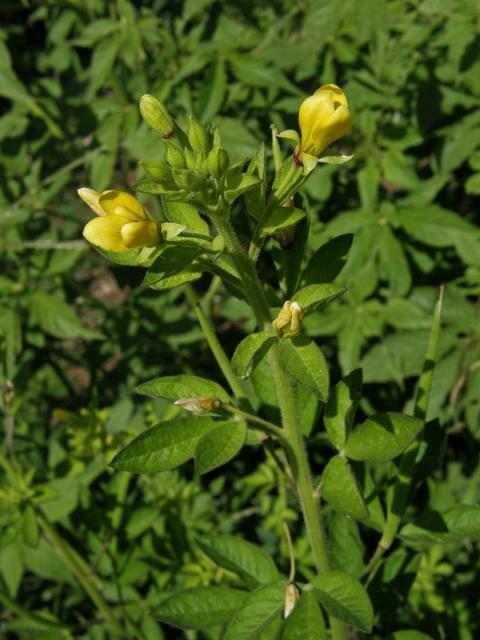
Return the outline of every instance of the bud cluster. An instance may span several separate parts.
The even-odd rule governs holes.
[[[229,156],[222,146],[218,129],[213,130],[206,128],[192,116],[190,116],[187,135],[176,125],[164,106],[152,96],[143,96],[140,102],[140,110],[143,118],[164,140],[166,147],[165,159],[141,163],[148,180],[144,183],[139,185],[139,189],[165,195],[171,200],[189,200],[205,206],[213,206],[217,203],[221,189],[221,182],[229,167]]]

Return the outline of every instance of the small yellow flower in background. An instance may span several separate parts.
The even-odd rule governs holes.
[[[287,300],[278,315],[272,323],[272,325],[279,337],[286,338],[294,337],[300,335],[302,330],[302,322],[304,315],[304,311],[299,303]]]
[[[89,188],[82,188],[77,191],[81,198],[99,216],[88,222],[83,231],[84,237],[91,243],[107,251],[118,252],[123,252],[136,248],[153,246],[162,241],[161,226],[152,220],[144,206],[133,196],[125,192],[114,190],[105,191],[101,193]]]
[[[318,157],[326,147],[346,134],[352,128],[352,120],[346,96],[342,89],[333,84],[322,85],[312,96],[304,100],[299,110],[299,123],[302,136],[296,153],[305,153]]]

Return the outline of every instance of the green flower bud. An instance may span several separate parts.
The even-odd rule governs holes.
[[[140,164],[144,170],[148,178],[156,182],[167,184],[171,184],[173,180],[171,168],[169,166],[166,162],[158,160],[159,161],[140,162]]]
[[[191,146],[193,151],[206,153],[204,154],[207,155],[209,151],[210,145],[209,135],[203,126],[192,116],[190,116],[190,121],[188,137]]]
[[[217,178],[223,175],[227,169],[229,165],[229,157],[227,153],[223,148],[219,147],[214,147],[210,152],[207,159],[207,165],[210,175]]]
[[[183,152],[177,147],[172,144],[168,144],[166,151],[166,156],[168,164],[172,167],[176,169],[183,169],[185,166],[185,157]]]
[[[148,125],[165,139],[169,138],[175,133],[175,126],[173,120],[164,105],[153,96],[146,94],[140,98],[140,111],[144,120]]]
[[[197,169],[196,155],[193,151],[189,149],[185,149],[184,153],[186,165],[188,169],[193,170]]]

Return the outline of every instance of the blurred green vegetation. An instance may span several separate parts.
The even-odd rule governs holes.
[[[195,542],[196,535],[213,531],[238,534],[262,545],[288,571],[288,551],[281,522],[298,517],[269,452],[256,447],[225,470],[200,479],[188,467],[149,478],[111,472],[105,463],[131,435],[175,413],[171,406],[133,394],[134,385],[151,377],[182,372],[221,378],[181,289],[161,293],[140,289],[142,270],[108,264],[81,240],[81,229],[91,215],[75,194],[78,186],[131,188],[141,175],[137,159],[159,159],[163,145],[139,118],[138,98],[148,92],[161,99],[180,122],[191,112],[203,123],[219,122],[226,148],[234,160],[253,155],[262,141],[269,142],[272,122],[278,129],[295,128],[300,101],[322,84],[333,81],[346,90],[355,127],[339,150],[356,153],[353,161],[342,167],[325,166],[318,169],[301,194],[310,220],[309,255],[325,240],[349,232],[356,236],[341,282],[349,293],[306,323],[307,334],[318,338],[333,367],[333,380],[362,365],[366,384],[363,413],[411,407],[414,378],[420,373],[439,284],[446,284],[444,322],[429,418],[437,420],[428,444],[436,450],[435,471],[410,505],[409,517],[430,509],[479,503],[480,375],[480,55],[480,3],[476,0],[317,0],[260,2],[83,0],[4,2],[0,4],[0,368],[2,427],[6,449],[14,452],[21,488],[0,475],[0,636],[10,639],[110,638],[109,632],[29,506],[32,500],[85,563],[87,570],[141,638],[218,638],[218,632],[188,635],[163,628],[155,618],[155,607],[174,589],[235,579],[215,566]],[[440,640],[472,640],[480,635],[477,577],[480,561],[476,542],[423,546],[411,542],[393,552],[370,591],[381,622],[373,637],[381,639],[402,628],[417,628]],[[329,513],[334,563],[358,577],[376,539],[354,522]],[[219,289],[210,297],[214,321],[228,354],[253,325],[248,306]],[[301,576],[313,575],[307,542],[299,527],[294,540]],[[311,441],[314,470],[319,472],[329,452],[318,426]],[[273,281],[274,265],[267,258],[260,264],[265,281]],[[248,223],[239,206],[236,223],[246,232]],[[209,284],[206,276],[196,286],[201,294]]]

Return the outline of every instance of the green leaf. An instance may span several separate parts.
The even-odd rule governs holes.
[[[277,338],[271,333],[265,331],[263,332],[255,333],[248,336],[238,344],[232,357],[232,365],[235,372],[240,378],[248,377],[256,364],[264,357]]]
[[[257,185],[262,181],[258,177],[250,174],[238,174],[234,173],[232,174],[227,174],[225,185],[225,190],[224,195],[225,199],[228,203],[232,203],[241,195]]]
[[[334,284],[325,283],[323,284],[315,284],[309,285],[301,289],[293,296],[292,301],[298,302],[303,308],[305,315],[322,309],[333,300],[342,295],[347,291],[347,289]]]
[[[155,473],[175,468],[193,457],[198,443],[202,436],[229,421],[221,421],[208,417],[190,417],[182,419],[176,419],[164,422],[146,431],[135,438],[115,456],[110,464],[115,468],[126,471],[146,473]]]
[[[433,377],[438,353],[438,345],[440,334],[444,291],[443,286],[440,291],[440,295],[435,307],[433,322],[429,339],[423,370],[416,389],[414,415],[419,418],[423,419],[427,416]]]
[[[357,406],[361,398],[362,382],[362,372],[360,368],[352,372],[342,380],[337,383],[330,393],[323,417],[326,429],[331,442],[339,450],[343,450],[348,433],[352,426],[356,411]]]
[[[148,286],[153,287],[163,280],[168,279],[182,271],[194,261],[202,252],[200,248],[182,245],[179,245],[166,248],[154,262],[146,274],[141,286]]]
[[[395,632],[390,638],[390,640],[433,640],[432,637],[421,632],[414,630],[410,629],[408,630],[403,630]]]
[[[222,386],[213,381],[196,376],[190,375],[179,375],[175,376],[167,376],[151,380],[138,385],[135,390],[139,393],[152,397],[165,399],[173,402],[181,398],[205,396],[211,395],[217,397],[223,402],[229,402],[229,396]]]
[[[406,524],[400,531],[400,535],[405,539],[412,542],[425,543],[444,544],[454,542],[460,542],[466,538],[473,538],[478,539],[480,535],[480,506],[474,505],[458,505],[444,512],[434,511],[429,511],[423,515],[415,522]]]
[[[383,278],[389,281],[391,294],[394,296],[403,296],[408,292],[411,286],[411,275],[409,266],[401,243],[392,232],[388,226],[385,225],[381,227],[378,242],[380,264]]]
[[[366,505],[360,490],[355,476],[347,460],[343,456],[335,455],[328,463],[324,470],[322,477],[322,494],[326,501],[339,513],[357,519],[366,519],[369,515],[368,509]]]
[[[42,291],[38,291],[30,295],[28,301],[31,311],[41,328],[44,332],[57,338],[76,338],[97,339],[102,338],[101,334],[86,328],[77,316],[73,308],[58,298]]]
[[[220,112],[222,105],[224,101],[227,87],[227,78],[223,59],[219,59],[216,64],[213,72],[209,81],[203,82],[200,90],[199,99],[200,105],[199,110],[201,122],[207,124]]]
[[[247,592],[237,589],[225,587],[210,587],[200,586],[175,594],[163,602],[155,611],[155,615],[161,620],[176,627],[200,630],[227,622],[232,616],[244,603],[247,596]]]
[[[255,587],[264,584],[268,584],[275,581],[279,578],[279,574],[271,555],[259,547],[243,539],[228,535],[209,535],[196,539],[203,551],[218,565],[239,575],[246,583]]]
[[[287,229],[297,224],[306,216],[305,212],[299,209],[288,207],[283,207],[279,206],[274,209],[262,230],[262,237],[273,235],[279,231]]]
[[[301,280],[302,286],[327,282],[332,282],[338,275],[345,265],[353,239],[353,234],[344,234],[329,241],[320,247],[310,259],[302,275]]]
[[[222,424],[217,428],[204,435],[197,444],[194,456],[195,460],[195,466],[198,473],[203,474],[225,464],[236,456],[243,446],[245,442],[247,432],[247,428],[245,422],[241,420],[231,420]]]
[[[195,208],[190,204],[182,202],[167,202],[165,205],[167,212],[168,220],[175,223],[185,226],[189,230],[208,235],[209,233],[209,227],[207,222],[203,220]]]
[[[148,285],[153,289],[158,290],[164,290],[174,288],[190,282],[196,281],[202,277],[204,268],[198,263],[195,261],[189,264],[176,274],[163,277],[162,279],[156,281],[152,284]]]
[[[232,619],[222,640],[256,640],[260,634],[283,609],[287,584],[286,580],[273,583],[260,587],[248,596],[240,610],[239,609]]]
[[[410,236],[430,246],[437,247],[445,247],[454,245],[459,238],[479,235],[478,229],[466,220],[455,213],[434,205],[422,208],[413,208],[403,209],[399,211],[398,222]]]
[[[282,364],[289,375],[299,384],[307,388],[316,393],[322,402],[326,402],[328,397],[329,383],[329,373],[326,361],[320,349],[311,339],[301,336],[291,339],[283,339],[279,341],[280,353]]]
[[[346,622],[363,631],[370,632],[373,625],[374,611],[367,592],[360,582],[341,571],[327,571],[311,580],[315,596],[330,615]]]
[[[377,414],[369,418],[351,433],[347,440],[346,451],[347,457],[356,460],[379,462],[386,462],[396,457],[408,447],[415,439],[423,427],[422,420],[398,413],[390,412],[389,413]]]
[[[287,619],[283,630],[282,640],[327,640],[324,618],[320,608],[312,592],[305,591],[295,605],[294,609]]]

